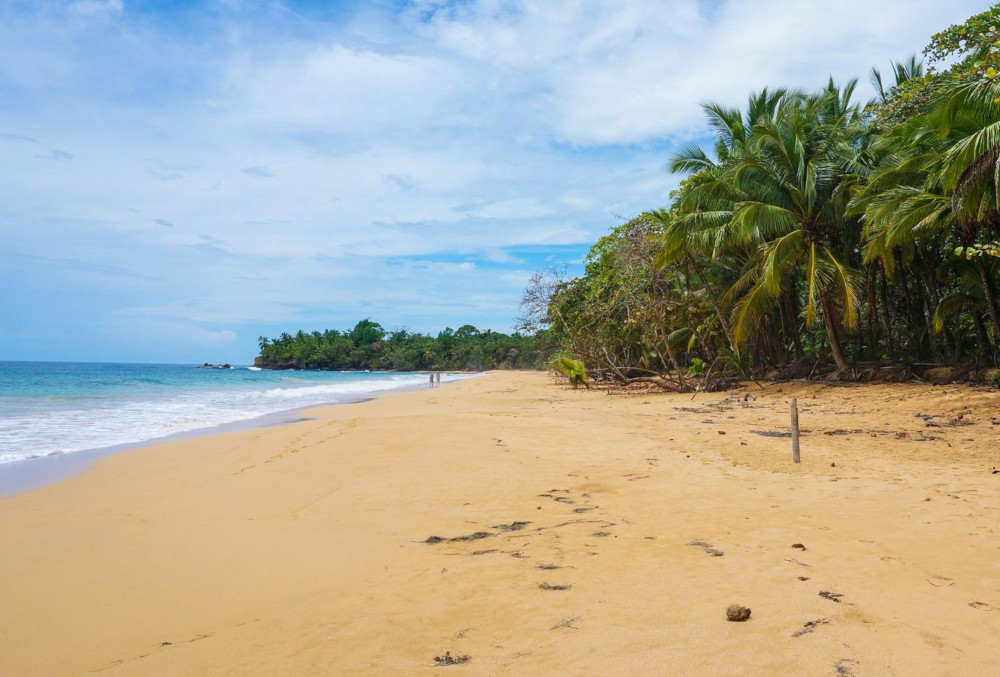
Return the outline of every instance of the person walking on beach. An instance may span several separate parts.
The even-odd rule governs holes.
[[[436,385],[440,385],[441,380],[441,376],[440,372],[436,372],[434,375]]]
[[[435,381],[434,373],[430,371],[429,376],[429,386],[433,388]]]

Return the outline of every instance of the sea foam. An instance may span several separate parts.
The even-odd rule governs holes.
[[[287,372],[236,370],[201,370],[173,365],[49,365],[42,363],[0,363],[0,463],[119,445],[132,444],[305,407],[356,400],[376,393],[426,385],[428,375],[416,373],[296,372],[293,377]],[[460,375],[442,374],[442,381],[454,381]]]

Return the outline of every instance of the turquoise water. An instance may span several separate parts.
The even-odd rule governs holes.
[[[352,372],[253,371],[241,366],[231,369],[201,369],[191,365],[16,362],[0,362],[0,463],[140,442],[303,407],[354,400],[380,392],[427,384],[426,373]],[[459,376],[442,374],[442,381],[453,380]]]

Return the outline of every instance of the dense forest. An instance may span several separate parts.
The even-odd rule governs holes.
[[[522,331],[542,331],[567,354],[580,359],[592,373],[621,382],[647,379],[671,390],[691,391],[715,376],[822,376],[846,379],[915,372],[936,365],[960,365],[954,374],[980,373],[997,365],[1000,324],[1000,4],[932,37],[922,61],[914,57],[893,65],[891,73],[871,72],[876,98],[857,102],[855,81],[827,84],[814,92],[780,88],[751,93],[740,109],[707,102],[703,107],[713,143],[683,147],[669,159],[670,170],[684,177],[667,205],[621,223],[592,247],[582,276],[570,279],[556,269],[536,274],[523,297]]]
[[[376,322],[366,319],[357,323],[353,329],[344,331],[330,330],[307,333],[300,331],[293,335],[285,333],[275,339],[259,338],[260,354],[255,360],[255,366],[274,369],[375,370],[464,370],[540,368],[545,365],[546,350],[536,337],[517,334],[508,335],[465,325],[456,330],[447,328],[435,337],[403,330],[389,332]]]

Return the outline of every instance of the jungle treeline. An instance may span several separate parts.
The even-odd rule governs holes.
[[[389,370],[404,371],[437,370],[530,369],[545,367],[546,350],[536,337],[517,334],[508,335],[465,325],[456,330],[447,328],[435,337],[403,330],[389,332],[378,323],[366,318],[349,330],[329,330],[307,333],[300,330],[295,335],[284,333],[273,339],[259,337],[260,354],[255,360],[255,366],[274,369],[361,370]]]
[[[1000,328],[1000,6],[996,6],[934,36],[922,54],[870,75],[876,98],[858,102],[855,81],[829,82],[815,91],[779,88],[750,93],[743,107],[702,104],[713,143],[681,147],[669,160],[669,170],[684,177],[666,207],[650,210],[617,226],[590,249],[583,275],[569,280],[556,269],[535,274],[523,297],[523,329],[544,332],[563,351],[582,360],[590,371],[621,382],[647,378],[674,390],[694,390],[714,376],[786,375],[867,378],[905,366],[961,365],[964,373],[997,366]]]

